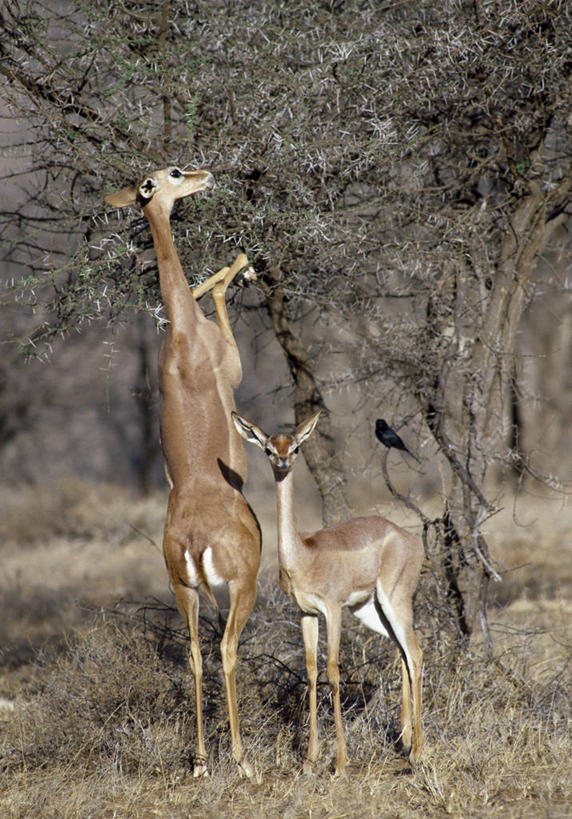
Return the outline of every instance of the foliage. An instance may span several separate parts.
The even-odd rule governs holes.
[[[68,241],[64,238],[52,268],[61,296],[53,299],[53,330],[65,330],[106,309],[123,307],[142,270],[133,271],[143,223],[129,223],[129,237],[110,248],[110,229],[101,224],[103,192],[166,162],[208,164],[221,182],[215,196],[197,205],[186,229],[186,242],[210,260],[224,242],[246,247],[258,264],[281,267],[287,289],[323,307],[334,304],[348,316],[370,314],[381,297],[427,295],[444,276],[443,261],[470,257],[484,288],[493,265],[512,212],[527,190],[533,155],[549,132],[557,145],[541,170],[544,188],[553,189],[567,169],[563,128],[569,109],[569,6],[564,2],[405,4],[385,8],[379,4],[268,3],[196,4],[174,0],[134,7],[129,3],[78,2],[42,12],[38,3],[9,0],[2,11],[4,98],[18,122],[27,111],[19,148],[31,161],[22,172],[31,200],[42,204],[41,219],[24,203],[17,216],[21,227],[11,257],[25,263],[28,250],[44,250],[45,232],[76,236],[79,256],[70,262]],[[409,367],[389,350],[397,375]],[[37,276],[20,284],[25,292],[42,282]],[[444,322],[452,310],[446,299],[439,314]],[[132,259],[125,271],[117,263],[126,254]],[[92,243],[94,232],[105,238]]]

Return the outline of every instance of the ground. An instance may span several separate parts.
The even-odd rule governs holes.
[[[494,588],[489,616],[494,640],[494,659],[485,658],[476,635],[468,650],[459,651],[445,634],[432,633],[424,613],[422,575],[417,609],[418,633],[425,652],[424,703],[425,746],[420,764],[413,770],[396,748],[400,666],[394,648],[347,617],[342,642],[342,691],[350,764],[344,777],[333,776],[334,735],[321,631],[320,722],[321,756],[313,777],[302,776],[302,765],[307,737],[307,710],[303,652],[297,611],[277,587],[273,498],[266,494],[252,501],[262,514],[266,543],[257,604],[245,630],[240,650],[239,703],[245,747],[257,773],[253,782],[241,777],[230,756],[216,618],[206,603],[202,610],[201,625],[205,670],[205,716],[211,776],[193,781],[191,767],[194,730],[191,679],[186,660],[187,640],[169,590],[159,544],[166,497],[161,493],[142,501],[115,486],[92,486],[70,479],[48,489],[4,489],[1,504],[3,622],[0,679],[0,770],[0,814],[7,817],[187,817],[345,817],[562,817],[571,815],[570,661],[571,657],[572,571],[569,536],[572,510],[559,499],[520,497],[489,523],[488,538],[505,580]]]

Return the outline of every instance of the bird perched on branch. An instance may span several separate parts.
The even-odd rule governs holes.
[[[421,463],[420,459],[408,449],[399,435],[388,425],[384,419],[376,419],[375,434],[379,441],[385,446],[389,448],[395,448],[408,454],[419,463]]]

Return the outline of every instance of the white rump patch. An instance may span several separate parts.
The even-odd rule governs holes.
[[[211,547],[207,547],[203,554],[203,558],[202,562],[203,566],[203,570],[209,586],[215,587],[223,585],[225,581],[216,571],[214,567],[213,556]]]
[[[202,558],[202,567],[205,578],[209,587],[219,587],[225,583],[224,579],[217,573],[214,567],[212,548],[208,547],[204,552]],[[188,550],[185,554],[185,559],[187,570],[188,582],[191,587],[196,588],[200,585],[199,576],[193,559]]]
[[[198,576],[194,562],[191,556],[187,550],[185,553],[185,559],[187,570],[187,574],[189,586],[196,589],[199,585],[199,581]]]

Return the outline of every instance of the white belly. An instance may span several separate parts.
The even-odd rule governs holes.
[[[372,596],[369,596],[368,600],[363,604],[353,608],[352,613],[366,626],[370,629],[386,637],[390,636],[380,619]]]

